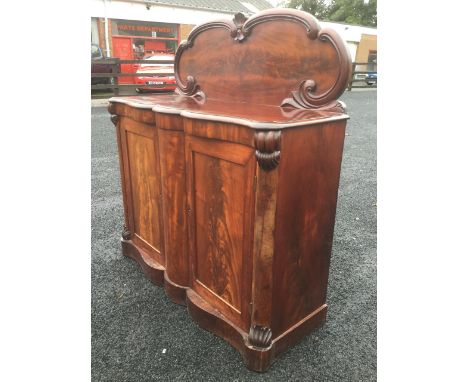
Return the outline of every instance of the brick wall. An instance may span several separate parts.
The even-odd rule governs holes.
[[[180,41],[186,40],[190,32],[195,26],[196,25],[188,24],[180,24]]]

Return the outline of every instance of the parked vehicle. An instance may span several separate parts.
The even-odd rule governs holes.
[[[171,90],[175,90],[176,86],[174,71],[174,60],[175,56],[172,54],[156,54],[145,58],[145,60],[152,60],[167,61],[167,63],[157,63],[140,64],[137,68],[136,73],[141,75],[136,77],[135,78],[135,85],[153,85],[150,87],[135,89],[139,92],[148,91]]]
[[[103,73],[112,73],[113,65],[111,62],[107,63],[100,63],[94,61],[98,60],[105,60],[105,58],[100,47],[95,44],[91,44],[91,73]],[[91,75],[91,85],[100,84],[114,84],[113,78],[107,77],[94,77]]]
[[[377,84],[377,72],[370,72],[366,74],[365,81],[367,85],[372,85]]]

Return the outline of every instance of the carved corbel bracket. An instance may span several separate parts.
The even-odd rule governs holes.
[[[127,226],[124,225],[123,228],[122,235],[122,239],[125,240],[130,240],[132,235],[130,231]]]
[[[115,126],[117,126],[119,119],[119,115],[112,114],[110,118],[112,122]]]
[[[109,113],[109,114],[113,115],[111,114],[116,114],[116,107],[115,103],[109,103],[107,108]]]
[[[116,114],[116,107],[114,103],[109,103],[108,107],[108,111],[111,115],[110,120],[111,118],[112,123],[116,126],[117,126],[119,118],[119,115]]]
[[[280,158],[281,131],[261,131],[255,133],[255,145],[256,149],[255,154],[260,167],[266,171],[270,171],[274,169],[278,166]]]
[[[271,346],[272,340],[272,330],[268,327],[253,325],[250,329],[248,337],[249,343],[253,346],[261,348],[267,348]]]

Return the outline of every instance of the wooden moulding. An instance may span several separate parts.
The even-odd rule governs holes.
[[[294,345],[301,341],[304,337],[314,330],[323,325],[326,319],[327,305],[323,305],[280,336],[273,340],[271,330],[267,327],[253,326],[248,334],[243,331],[224,317],[224,316],[214,309],[196,293],[189,289],[187,292],[187,305],[189,313],[192,318],[200,327],[213,333],[227,341],[230,345],[237,349],[241,355],[246,366],[251,370],[259,372],[265,372],[271,365],[279,354],[284,352]]]
[[[122,238],[121,240],[122,248],[122,254],[133,259],[140,265],[144,273],[149,280],[155,284],[159,286],[164,286],[164,267],[147,255],[143,249],[136,246],[130,238],[130,240],[126,240]]]
[[[125,227],[121,239],[122,254],[134,260],[139,264],[145,275],[153,284],[164,288],[167,295],[171,301],[180,305],[186,305],[186,292],[187,288],[174,283],[168,278],[165,267],[153,259],[148,255],[144,249],[134,243],[134,242],[131,238],[131,233]]]

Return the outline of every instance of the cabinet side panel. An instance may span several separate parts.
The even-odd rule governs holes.
[[[345,128],[345,121],[331,123],[287,130],[282,135],[281,161],[280,159],[275,239],[275,250],[273,268],[273,335],[276,337],[326,303],[326,295],[329,265],[332,245],[336,206]]]
[[[166,271],[169,278],[172,282],[182,286],[189,286],[189,270],[187,250],[186,211],[186,192],[185,169],[184,142],[184,133],[180,131],[175,131],[159,129],[158,131],[160,158],[160,164],[163,200],[163,215],[166,267]]]

